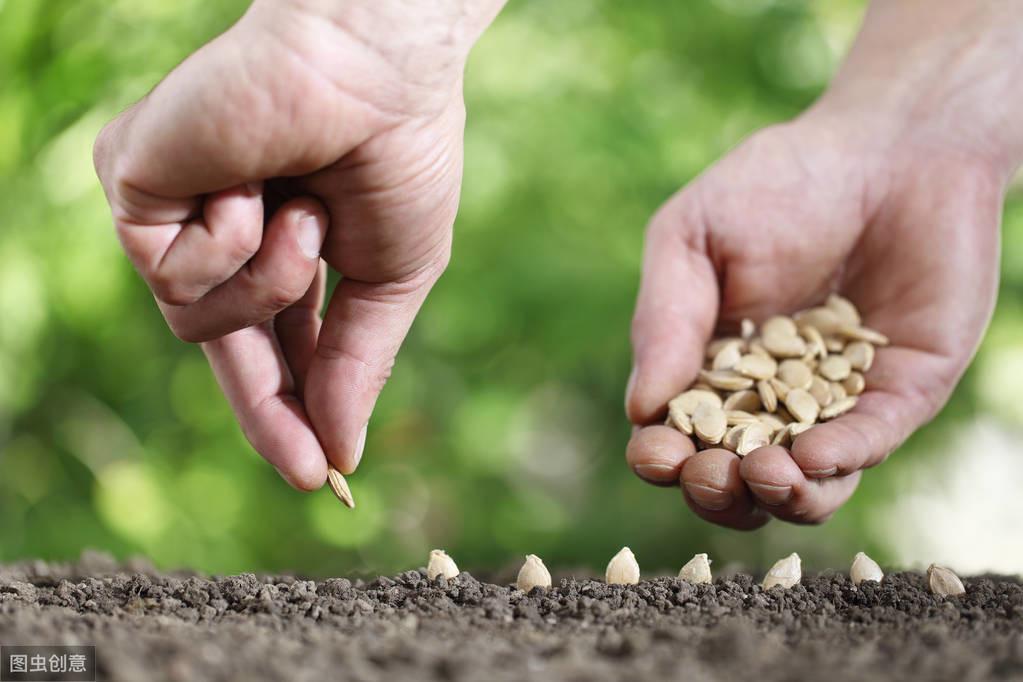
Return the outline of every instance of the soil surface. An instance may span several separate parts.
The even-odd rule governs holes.
[[[139,562],[119,566],[103,555],[90,555],[73,565],[34,562],[0,567],[0,644],[95,644],[100,680],[214,680],[413,680],[551,680],[555,681],[736,680],[1023,680],[1023,588],[1017,579],[989,576],[966,579],[967,594],[958,598],[934,598],[919,573],[891,573],[882,582],[853,587],[844,574],[810,576],[795,588],[763,591],[751,575],[739,573],[699,587],[674,578],[654,578],[628,588],[566,577],[550,591],[525,594],[509,586],[480,582],[466,572],[451,581],[429,582],[421,570],[365,581],[340,578],[312,581],[283,576],[244,575],[211,578],[181,573],[159,573]]]

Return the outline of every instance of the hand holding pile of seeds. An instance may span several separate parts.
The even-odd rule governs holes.
[[[851,302],[837,295],[830,295],[825,305],[801,311],[792,316],[774,316],[765,321],[758,332],[752,321],[744,319],[740,337],[715,338],[707,346],[705,366],[694,385],[670,401],[667,424],[692,437],[699,448],[722,447],[743,456],[769,443],[789,447],[794,438],[819,422],[836,418],[854,407],[866,384],[864,376],[874,361],[875,347],[888,345],[885,335],[862,325],[859,312]]]

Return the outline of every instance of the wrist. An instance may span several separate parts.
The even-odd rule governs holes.
[[[256,0],[249,11],[266,27],[278,33],[289,26],[300,26],[299,33],[313,26],[323,40],[330,33],[339,45],[347,42],[378,57],[404,76],[417,81],[425,79],[450,81],[460,78],[469,52],[476,41],[497,15],[507,0],[437,0],[429,2],[411,3],[400,0]],[[308,36],[298,35],[300,40]]]
[[[880,150],[910,145],[984,164],[1007,179],[1023,159],[1023,134],[1013,122],[1017,111],[1023,107],[1023,96],[1016,85],[1023,76],[1023,53],[1017,37],[1023,29],[1023,9],[1004,3],[973,3],[960,0],[876,0],[869,9],[861,31],[846,60],[827,91],[804,116],[816,121],[841,119],[860,144]]]

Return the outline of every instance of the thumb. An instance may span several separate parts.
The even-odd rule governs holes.
[[[666,403],[694,381],[702,365],[705,344],[713,329],[718,306],[718,286],[713,264],[703,250],[704,226],[695,205],[682,194],[665,205],[652,220],[647,231],[644,253],[642,278],[632,328],[634,359],[626,397],[626,411],[630,422],[640,425],[648,424],[662,417]]]
[[[374,284],[343,278],[336,287],[325,314],[315,353],[308,372],[305,391],[306,408],[328,460],[344,474],[350,474],[356,469],[362,456],[369,420],[378,397],[389,376],[399,349],[426,296],[446,265],[446,260],[429,265],[406,280]]]

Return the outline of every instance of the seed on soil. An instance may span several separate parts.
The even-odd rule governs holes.
[[[518,572],[516,584],[517,588],[525,592],[530,592],[533,588],[538,587],[545,589],[550,588],[552,584],[551,574],[538,556],[530,554],[526,556],[526,561]]]
[[[679,578],[695,584],[708,584],[712,582],[712,578],[710,566],[710,561],[705,553],[696,554],[696,555],[682,567],[678,575]]]
[[[761,401],[756,391],[747,389],[733,393],[726,398],[723,404],[723,408],[727,411],[732,410],[740,410],[748,412],[756,412],[761,406]]]
[[[880,567],[876,562],[863,552],[858,552],[855,556],[850,569],[850,578],[853,584],[857,586],[864,581],[873,581],[880,582],[883,578],[883,573]]]
[[[793,587],[799,583],[801,579],[801,560],[797,553],[792,553],[791,555],[776,562],[768,572],[763,581],[762,586],[764,590],[768,590],[775,586],[780,586],[786,589]]]
[[[346,506],[351,509],[355,509],[355,502],[349,487],[343,475],[336,469],[332,466],[328,466],[327,479],[329,485],[332,491],[339,500]]]
[[[625,585],[636,584],[639,582],[640,572],[639,566],[633,553],[628,547],[623,547],[610,561],[606,569],[605,579],[607,584],[614,584]]]
[[[725,434],[728,424],[725,412],[720,408],[705,403],[698,406],[692,416],[693,428],[695,435],[706,444],[718,444]]]
[[[438,576],[442,576],[447,579],[452,579],[459,575],[460,572],[455,563],[443,550],[435,549],[430,552],[427,568],[427,576],[430,581],[435,580]]]
[[[966,590],[961,580],[954,572],[947,568],[932,563],[927,572],[929,586],[933,594],[941,596],[955,596],[964,594]]]
[[[828,420],[833,419],[849,411],[856,405],[858,399],[854,396],[850,396],[836,401],[827,407],[822,409],[819,416],[821,420]]]
[[[746,455],[758,448],[768,445],[770,442],[770,433],[765,425],[761,422],[757,422],[748,425],[742,432],[739,438],[738,445],[735,452],[741,457]]]

